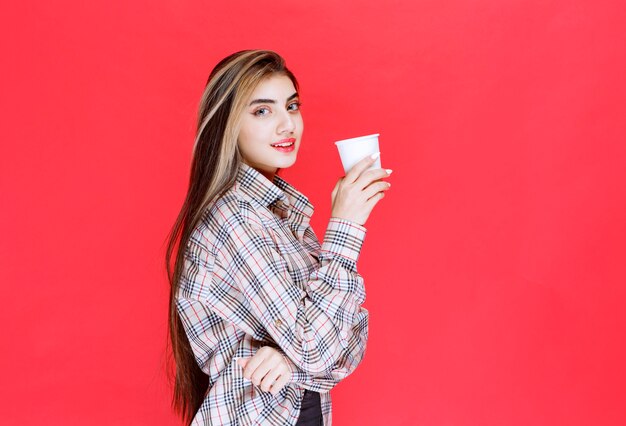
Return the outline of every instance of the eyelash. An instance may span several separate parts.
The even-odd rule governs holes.
[[[289,108],[290,107],[293,105],[297,105],[297,107],[296,109],[292,109],[289,111],[296,111],[300,109],[302,105],[303,104],[299,101],[289,104]],[[260,108],[254,112],[254,115],[258,116],[262,116],[266,114],[259,114],[259,112],[264,110],[268,110],[270,109],[263,107],[265,108]]]

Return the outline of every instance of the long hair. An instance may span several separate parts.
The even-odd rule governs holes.
[[[217,64],[210,74],[199,105],[196,133],[192,156],[188,189],[183,205],[167,238],[167,247],[165,259],[167,274],[170,286],[168,326],[171,354],[168,350],[168,377],[173,386],[172,407],[185,423],[190,423],[203,402],[209,383],[209,379],[197,362],[177,311],[176,300],[184,263],[184,249],[191,234],[200,221],[203,213],[210,203],[234,185],[238,169],[243,161],[237,143],[241,120],[247,101],[258,84],[265,78],[277,73],[289,76],[297,90],[299,86],[294,75],[286,68],[284,59],[275,52],[266,50],[243,50],[226,57]],[[173,266],[171,259],[175,254]]]

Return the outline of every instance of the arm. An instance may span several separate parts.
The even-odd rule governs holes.
[[[356,340],[337,362],[332,371],[323,375],[313,375],[301,369],[287,356],[284,357],[292,372],[290,383],[294,383],[300,387],[321,393],[328,392],[338,384],[342,380],[354,371],[362,359],[366,346],[368,331],[368,311],[362,307],[358,315],[361,319],[355,327],[354,335],[359,337],[362,341]]]
[[[294,375],[296,382],[304,383],[313,379],[307,376],[342,378],[354,370],[364,355],[367,336],[367,311],[360,306],[366,297],[362,278],[356,271],[356,263],[365,234],[365,228],[348,220],[331,218],[321,248],[319,257],[320,267],[308,278],[307,292],[292,282],[287,263],[277,250],[271,231],[266,231],[254,228],[249,223],[239,219],[227,223],[221,233],[224,242],[216,253],[215,266],[211,284],[203,284],[213,289],[209,293],[222,289],[236,290],[232,297],[236,299],[245,299],[247,307],[258,322],[296,367]],[[217,297],[207,297],[206,302],[210,308],[236,323],[248,317]],[[244,323],[253,334],[256,328]]]

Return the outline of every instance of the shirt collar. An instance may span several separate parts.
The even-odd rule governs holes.
[[[255,169],[245,163],[241,162],[236,179],[242,189],[247,195],[256,200],[265,207],[269,207],[273,204],[288,211],[302,215],[309,218],[313,215],[314,208],[306,196],[278,175],[275,175],[272,182]]]

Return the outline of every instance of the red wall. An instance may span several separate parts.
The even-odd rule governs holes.
[[[370,311],[370,338],[365,360],[356,372],[333,390],[335,425],[626,425],[626,314],[626,145],[626,8],[621,0],[400,1],[251,2],[236,6],[196,1],[11,2],[0,11],[1,52],[0,259],[3,286],[0,415],[3,424],[177,425],[163,371],[168,290],[162,260],[166,233],[174,220],[186,190],[196,108],[210,69],[225,55],[244,48],[270,48],[282,54],[301,81],[305,133],[297,164],[283,174],[307,195],[317,207],[313,225],[321,237],[330,211],[330,191],[342,171],[333,140],[380,132],[383,166],[394,170],[391,190],[370,218],[360,266],[367,288],[366,306]]]

